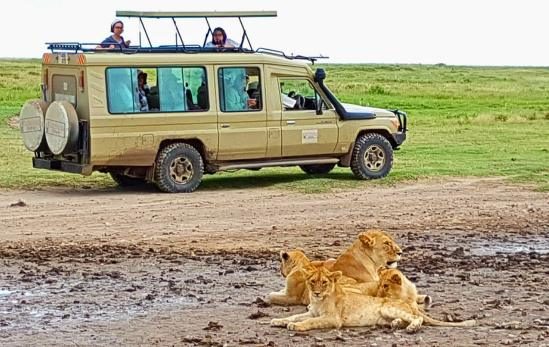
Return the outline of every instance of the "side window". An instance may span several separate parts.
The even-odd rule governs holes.
[[[109,113],[176,112],[208,110],[209,106],[206,73],[203,67],[169,67],[165,68],[146,67],[142,68],[107,68],[107,88]]]
[[[108,108],[110,113],[131,113],[135,112],[136,105],[134,99],[134,93],[132,92],[134,84],[132,80],[132,69],[128,68],[108,68],[106,72],[107,78],[107,86]]]
[[[227,68],[219,68],[218,75],[220,90],[220,107],[222,112],[247,111],[256,111],[262,109],[262,102],[260,72],[259,68],[251,67],[231,67]]]
[[[168,68],[158,68],[158,76],[159,104],[161,112],[186,111],[187,109],[185,98],[183,75],[183,69],[179,67],[172,67]]]
[[[305,79],[281,79],[280,82],[281,99],[284,110],[315,110],[317,103],[320,99],[320,95],[316,91],[309,80]]]

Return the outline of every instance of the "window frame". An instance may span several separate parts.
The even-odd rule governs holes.
[[[218,88],[218,101],[219,111],[225,113],[243,113],[260,112],[264,110],[264,103],[265,96],[263,95],[262,84],[262,70],[259,66],[249,65],[226,65],[218,67],[216,73]],[[256,69],[257,71],[259,89],[261,94],[260,95],[261,99],[260,108],[249,108],[241,110],[226,110],[225,103],[225,85],[220,75],[221,71],[225,69]],[[247,94],[247,88],[246,91]]]

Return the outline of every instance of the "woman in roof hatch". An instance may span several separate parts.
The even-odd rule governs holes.
[[[205,47],[213,48],[211,47],[222,48],[232,48],[240,46],[234,41],[227,37],[227,35],[224,29],[220,27],[217,27],[213,30],[212,35],[212,41],[208,42]]]
[[[100,49],[105,49],[124,48],[128,48],[130,44],[130,40],[125,41],[121,35],[124,29],[124,25],[122,21],[116,18],[111,24],[111,31],[113,34],[108,37],[101,42],[102,43],[95,48]]]

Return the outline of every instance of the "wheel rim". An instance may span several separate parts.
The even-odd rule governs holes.
[[[170,165],[170,176],[175,183],[182,184],[188,183],[191,179],[193,175],[193,166],[191,162],[188,158],[180,157],[173,160]]]
[[[381,171],[386,161],[384,150],[380,146],[376,145],[372,145],[367,148],[364,155],[364,163],[367,169],[373,172]]]

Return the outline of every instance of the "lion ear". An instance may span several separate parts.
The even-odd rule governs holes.
[[[394,274],[391,278],[391,282],[392,282],[398,285],[401,285],[402,283],[401,277],[397,274]]]
[[[366,232],[363,232],[359,234],[359,239],[364,246],[368,248],[372,248],[373,247],[375,242],[374,238],[370,237]]]
[[[337,282],[342,276],[342,271],[334,271],[336,272],[332,272],[329,276],[329,278],[330,278],[335,282]]]
[[[307,266],[302,269],[304,275],[306,279],[307,280],[311,278],[314,274],[316,269],[314,267],[310,266]]]
[[[281,259],[285,261],[287,261],[289,258],[290,257],[288,253],[284,251],[281,251],[280,254]]]

